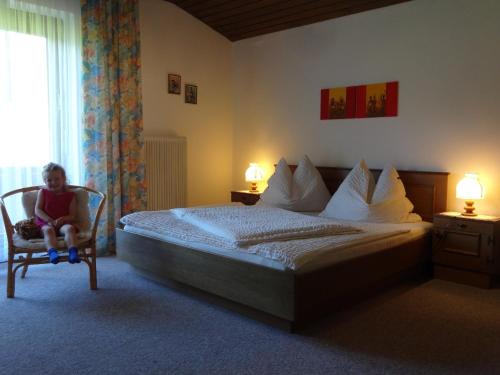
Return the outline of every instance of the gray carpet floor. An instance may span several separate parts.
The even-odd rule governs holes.
[[[353,307],[343,310],[297,334],[291,334],[241,315],[188,293],[152,282],[136,274],[129,266],[114,258],[99,258],[98,267],[99,291],[89,291],[86,265],[33,265],[25,280],[17,279],[15,300],[5,298],[5,264],[0,265],[0,370],[2,374],[323,374],[500,374],[500,289],[486,290],[435,280],[414,286],[404,286],[392,289]]]

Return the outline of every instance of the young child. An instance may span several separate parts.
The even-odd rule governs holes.
[[[80,263],[77,247],[75,246],[77,229],[75,225],[76,205],[76,200],[75,193],[67,190],[66,179],[66,174],[63,167],[54,163],[50,163],[43,167],[42,175],[46,187],[39,190],[35,207],[36,223],[41,229],[48,252],[49,258],[51,263],[56,264],[59,262],[59,256],[56,250],[57,244],[57,240],[56,236],[60,234],[64,235],[65,241],[68,246],[69,258],[70,263]]]

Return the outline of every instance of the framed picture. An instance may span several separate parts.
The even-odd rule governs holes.
[[[168,74],[168,93],[172,94],[176,94],[180,95],[181,91],[181,76],[177,74]]]
[[[354,118],[355,112],[355,89],[354,85],[349,87],[341,87],[321,90],[321,114],[320,118],[323,120],[330,119],[343,119]]]
[[[189,84],[185,84],[185,103],[193,104],[197,104],[197,86],[195,85]]]
[[[398,81],[391,82],[379,83],[345,87],[340,87],[321,90],[321,101],[320,120],[377,117],[393,117],[398,115]]]
[[[396,81],[382,83],[370,84],[358,86],[356,88],[356,111],[355,116],[356,118],[379,117],[395,117],[398,113],[398,82]]]

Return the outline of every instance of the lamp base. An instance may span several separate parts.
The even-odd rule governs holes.
[[[461,215],[466,216],[477,216],[477,214],[473,212],[475,211],[474,202],[472,201],[465,201],[464,213],[463,211],[461,214]]]
[[[253,182],[251,182],[249,191],[253,193],[257,193],[258,192],[257,187],[257,183]]]

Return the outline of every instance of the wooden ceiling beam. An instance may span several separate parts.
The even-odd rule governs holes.
[[[240,17],[231,17],[219,24],[215,22],[212,23],[215,28],[221,32],[228,30],[239,30],[256,25],[291,19],[298,19],[302,18],[307,19],[312,14],[320,14],[329,12],[340,11],[353,8],[352,1],[346,0],[338,0],[334,3],[330,0],[318,0],[314,1],[314,7],[309,2],[305,3],[300,1],[290,1],[291,5],[283,4],[282,8],[269,9],[268,11],[255,14],[244,15]],[[356,4],[363,5],[380,1],[381,0],[358,0]]]
[[[364,4],[366,5],[321,13],[312,13],[311,15],[298,18],[283,18],[274,22],[256,25],[243,29],[223,30],[219,32],[227,37],[229,40],[234,41],[270,33],[307,25],[331,19],[378,8],[378,7],[369,6],[369,4]],[[397,3],[394,1],[384,0],[391,3],[391,5]],[[404,2],[410,0],[399,0],[398,3]]]
[[[291,0],[287,1],[279,0],[281,1],[266,2],[267,4],[262,3],[259,7],[254,4],[245,6],[229,11],[222,13],[213,13],[215,14],[203,18],[204,22],[216,25],[222,25],[228,23],[237,23],[242,21],[240,20],[250,19],[271,13],[278,14],[287,9],[306,4],[310,7],[312,2],[316,2],[318,0]]]
[[[232,0],[207,0],[203,1],[197,0],[170,0],[170,2],[186,10],[193,11],[197,9],[210,8],[217,7],[224,3],[228,2],[232,2]]]
[[[198,17],[201,18],[205,12],[215,11],[216,12],[223,12],[227,9],[237,7],[242,0],[212,0],[200,1],[194,0],[190,3],[184,4],[180,6],[189,13]]]
[[[405,2],[410,0],[253,0],[166,0],[176,5],[208,25],[232,41],[306,25],[365,11]]]

